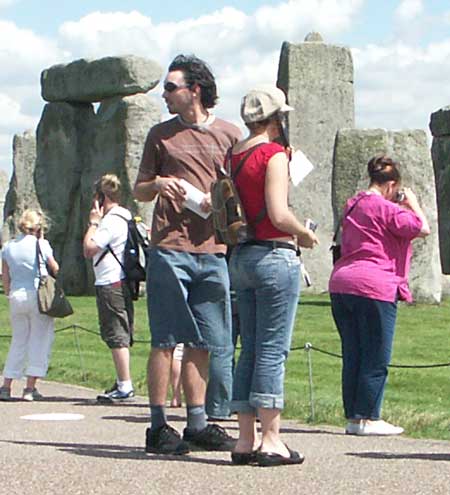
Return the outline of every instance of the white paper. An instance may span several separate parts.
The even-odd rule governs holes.
[[[200,216],[205,219],[209,217],[210,212],[206,212],[201,209],[200,206],[206,195],[201,191],[197,188],[182,178],[180,181],[182,186],[186,192],[187,198],[183,205],[185,208],[189,209]]]
[[[307,157],[300,150],[296,150],[293,154],[289,163],[289,171],[291,180],[294,186],[296,186],[312,171],[314,167]]]

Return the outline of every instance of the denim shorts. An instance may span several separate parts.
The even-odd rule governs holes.
[[[147,298],[152,347],[166,348],[175,347],[177,343],[182,343],[189,347],[211,350],[218,350],[231,347],[231,311],[228,270],[224,254],[197,254],[154,247],[149,252],[147,268]]]
[[[257,408],[284,409],[284,388],[285,362],[289,351],[300,291],[300,262],[294,250],[283,248],[274,248],[267,246],[243,244],[234,249],[230,262],[230,272],[233,286],[236,291],[240,324],[241,344],[242,348],[234,376],[232,410],[236,412],[252,412]]]

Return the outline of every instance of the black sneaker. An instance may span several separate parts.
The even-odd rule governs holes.
[[[149,427],[146,431],[146,438],[145,451],[146,453],[165,454],[179,455],[189,453],[189,447],[187,443],[182,440],[180,434],[173,428],[167,424],[166,424],[153,431]]]
[[[124,402],[128,401],[134,397],[134,389],[126,393],[116,389],[111,391],[97,396],[97,402],[105,404],[108,404],[120,402]]]
[[[210,451],[231,451],[234,447],[236,443],[236,440],[226,433],[225,429],[215,424],[208,424],[203,430],[197,431],[191,431],[185,428],[183,434],[183,440],[202,449]]]

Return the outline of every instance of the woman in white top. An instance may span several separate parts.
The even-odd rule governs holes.
[[[45,219],[42,213],[34,210],[25,210],[20,219],[19,224],[20,233],[17,237],[6,244],[2,253],[2,277],[4,292],[9,299],[12,334],[11,344],[3,372],[4,380],[3,385],[0,389],[0,400],[11,400],[11,387],[13,379],[19,379],[26,375],[26,387],[23,391],[23,400],[31,401],[42,398],[36,388],[36,382],[38,378],[46,376],[50,353],[54,335],[54,319],[39,312],[37,301],[37,290],[39,283],[39,275],[37,255],[37,242],[42,253],[41,272],[47,273],[44,263],[55,277],[60,267],[54,258],[52,249],[48,241],[43,238],[43,232],[46,227]]]

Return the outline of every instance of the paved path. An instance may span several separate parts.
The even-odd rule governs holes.
[[[196,452],[182,457],[165,457],[145,454],[143,448],[144,433],[148,419],[146,398],[138,398],[132,404],[107,406],[95,404],[96,392],[89,389],[47,382],[41,382],[39,389],[47,398],[44,402],[27,403],[20,401],[0,402],[0,495],[47,494],[67,495],[114,494],[126,495],[153,494],[215,495],[220,494],[303,494],[307,495],[394,494],[450,494],[450,442],[417,440],[405,438],[366,438],[347,436],[339,429],[331,427],[311,427],[288,421],[283,423],[283,436],[290,446],[305,453],[307,461],[301,466],[290,466],[270,468],[232,466],[229,462],[229,453]],[[23,419],[27,414],[70,413],[83,415],[83,419],[76,421],[40,421]],[[183,429],[184,409],[170,409],[168,418],[175,427]],[[229,421],[226,425],[232,435],[237,435],[237,424]],[[14,391],[19,396],[22,384],[17,384]]]

